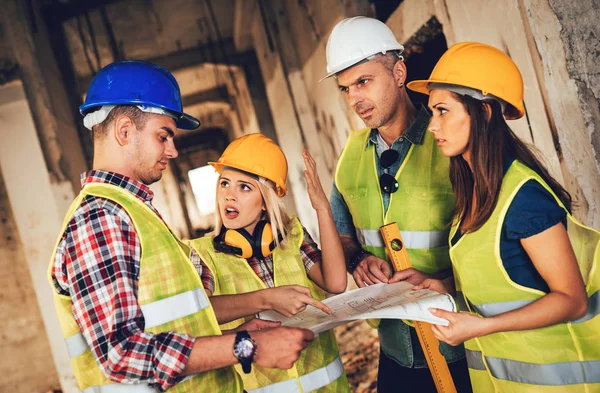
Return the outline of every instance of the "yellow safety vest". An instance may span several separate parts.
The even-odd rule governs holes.
[[[333,331],[330,330],[319,335],[301,354],[291,370],[269,369],[253,364],[251,374],[244,374],[238,364],[238,370],[242,376],[247,393],[306,392],[316,391],[320,393],[349,392],[349,387]],[[257,276],[245,259],[230,254],[215,252],[212,238],[205,237],[191,241],[192,247],[198,251],[201,257],[213,274],[215,282],[215,289],[213,295],[227,295],[245,293],[268,288],[263,281]],[[274,279],[275,287],[286,285],[301,285],[309,288],[313,297],[319,300],[324,300],[324,292],[308,278],[300,253],[300,248],[304,236],[302,224],[294,217],[292,230],[288,234],[285,241],[286,247],[278,246],[273,253]],[[223,326],[222,329],[231,329],[240,325],[245,319],[241,319]]]
[[[432,133],[426,132],[421,145],[412,145],[407,155],[395,176],[399,184],[398,190],[390,195],[389,205],[385,215],[376,164],[374,143],[367,145],[371,130],[367,128],[350,132],[347,143],[338,162],[335,178],[336,185],[348,207],[351,214],[357,237],[363,249],[381,258],[389,261],[379,229],[383,225],[396,222],[399,228],[413,267],[421,271],[432,274],[450,267],[447,239],[455,200],[449,179],[449,159],[441,154],[437,147]],[[403,321],[395,320],[386,320],[379,326],[379,320],[368,320],[369,324],[374,327],[378,326],[381,348],[389,357],[401,356],[403,343],[399,341],[398,326]],[[446,355],[455,350],[443,343],[441,350]]]
[[[338,164],[335,177],[337,187],[344,199],[352,216],[358,240],[362,248],[383,259],[387,259],[385,248],[379,229],[383,225],[393,222],[397,222],[413,267],[427,273],[436,273],[450,266],[447,241],[454,203],[454,198],[449,178],[449,159],[443,156],[435,145],[433,135],[426,131],[422,145],[412,145],[406,157],[395,176],[399,184],[398,190],[390,195],[389,206],[385,215],[378,177],[373,143],[366,148],[370,132],[370,128],[351,132]]]
[[[577,222],[572,215],[568,214],[567,230],[585,283],[589,299],[587,315],[575,321],[532,330],[497,333],[467,341],[465,345],[474,392],[530,393],[537,392],[585,393],[600,392],[600,289],[600,273],[597,269],[600,258],[600,233]],[[512,281],[505,270],[500,254],[500,232],[508,209],[519,189],[529,180],[535,180],[551,193],[560,206],[565,207],[549,187],[538,174],[518,161],[514,161],[504,177],[497,205],[489,220],[477,231],[465,234],[450,250],[457,288],[463,309],[485,318],[520,308],[545,296],[543,291],[523,286]],[[454,225],[451,231],[450,240],[455,235],[458,225]]]
[[[124,189],[110,184],[94,183],[85,186],[68,210],[49,266],[49,279],[52,286],[52,270],[58,245],[66,228],[76,209],[80,206],[83,199],[89,195],[103,198],[113,201],[123,207],[132,220],[142,248],[138,288],[138,301],[145,319],[145,331],[153,333],[167,332],[171,331],[196,337],[221,335],[216,318],[196,270],[189,259],[190,249],[178,239],[152,210],[132,194]],[[103,374],[80,329],[73,316],[71,297],[57,294],[54,290],[54,301],[63,335],[66,341],[76,380],[84,393],[104,393],[117,392],[121,393],[156,392],[157,390],[144,383],[132,385],[118,384],[110,380]],[[179,383],[169,390],[175,392],[225,392],[238,393],[243,391],[242,382],[232,366],[191,376]]]

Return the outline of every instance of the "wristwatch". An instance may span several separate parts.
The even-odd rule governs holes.
[[[251,366],[257,349],[257,345],[246,330],[242,330],[237,332],[234,344],[233,352],[236,357],[241,365],[244,372],[247,374],[251,372]]]

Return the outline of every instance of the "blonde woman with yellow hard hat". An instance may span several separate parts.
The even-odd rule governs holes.
[[[220,173],[217,186],[217,220],[214,234],[191,242],[202,258],[202,279],[223,330],[235,328],[254,315],[266,310],[274,310],[286,316],[295,315],[310,305],[326,313],[332,312],[323,302],[325,292],[340,293],[346,289],[347,281],[342,247],[334,224],[330,207],[317,174],[315,162],[308,152],[303,153],[306,168],[305,177],[311,203],[317,214],[323,250],[319,249],[297,218],[288,216],[281,199],[287,192],[287,160],[280,148],[271,140],[261,134],[249,134],[235,140],[227,147],[218,161],[209,163]],[[240,346],[244,338],[247,346],[238,357],[246,391],[255,393],[264,392],[314,391],[319,392],[350,392],[333,331],[328,331],[319,335],[303,352],[290,370],[270,369],[251,364],[255,349],[248,337],[240,337]]]
[[[486,44],[466,42],[454,45],[441,57],[428,80],[410,82],[408,88],[429,95],[429,106],[433,114],[429,129],[433,134],[442,153],[450,158],[450,177],[457,201],[450,236],[450,253],[456,283],[428,279],[417,287],[445,291],[455,290],[460,303],[464,300],[461,313],[432,310],[434,314],[450,321],[449,327],[434,326],[434,333],[441,340],[453,345],[465,342],[471,378],[475,392],[600,392],[600,312],[599,232],[578,223],[571,214],[571,196],[547,171],[530,148],[518,139],[504,119],[518,119],[524,115],[523,80],[515,63],[504,52]]]

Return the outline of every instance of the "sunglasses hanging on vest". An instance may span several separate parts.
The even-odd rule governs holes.
[[[219,235],[215,237],[213,241],[215,250],[236,255],[245,259],[253,257],[262,259],[271,254],[276,245],[274,240],[270,223],[265,220],[261,220],[256,225],[253,236],[245,228],[237,229],[228,229],[224,227]],[[283,240],[280,235],[279,241]]]

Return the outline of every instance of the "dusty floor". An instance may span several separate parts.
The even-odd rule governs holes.
[[[377,330],[370,327],[363,321],[357,321],[335,328],[335,332],[337,339],[339,348],[351,389],[352,393],[376,393],[376,388],[379,349],[379,341],[377,335]]]

